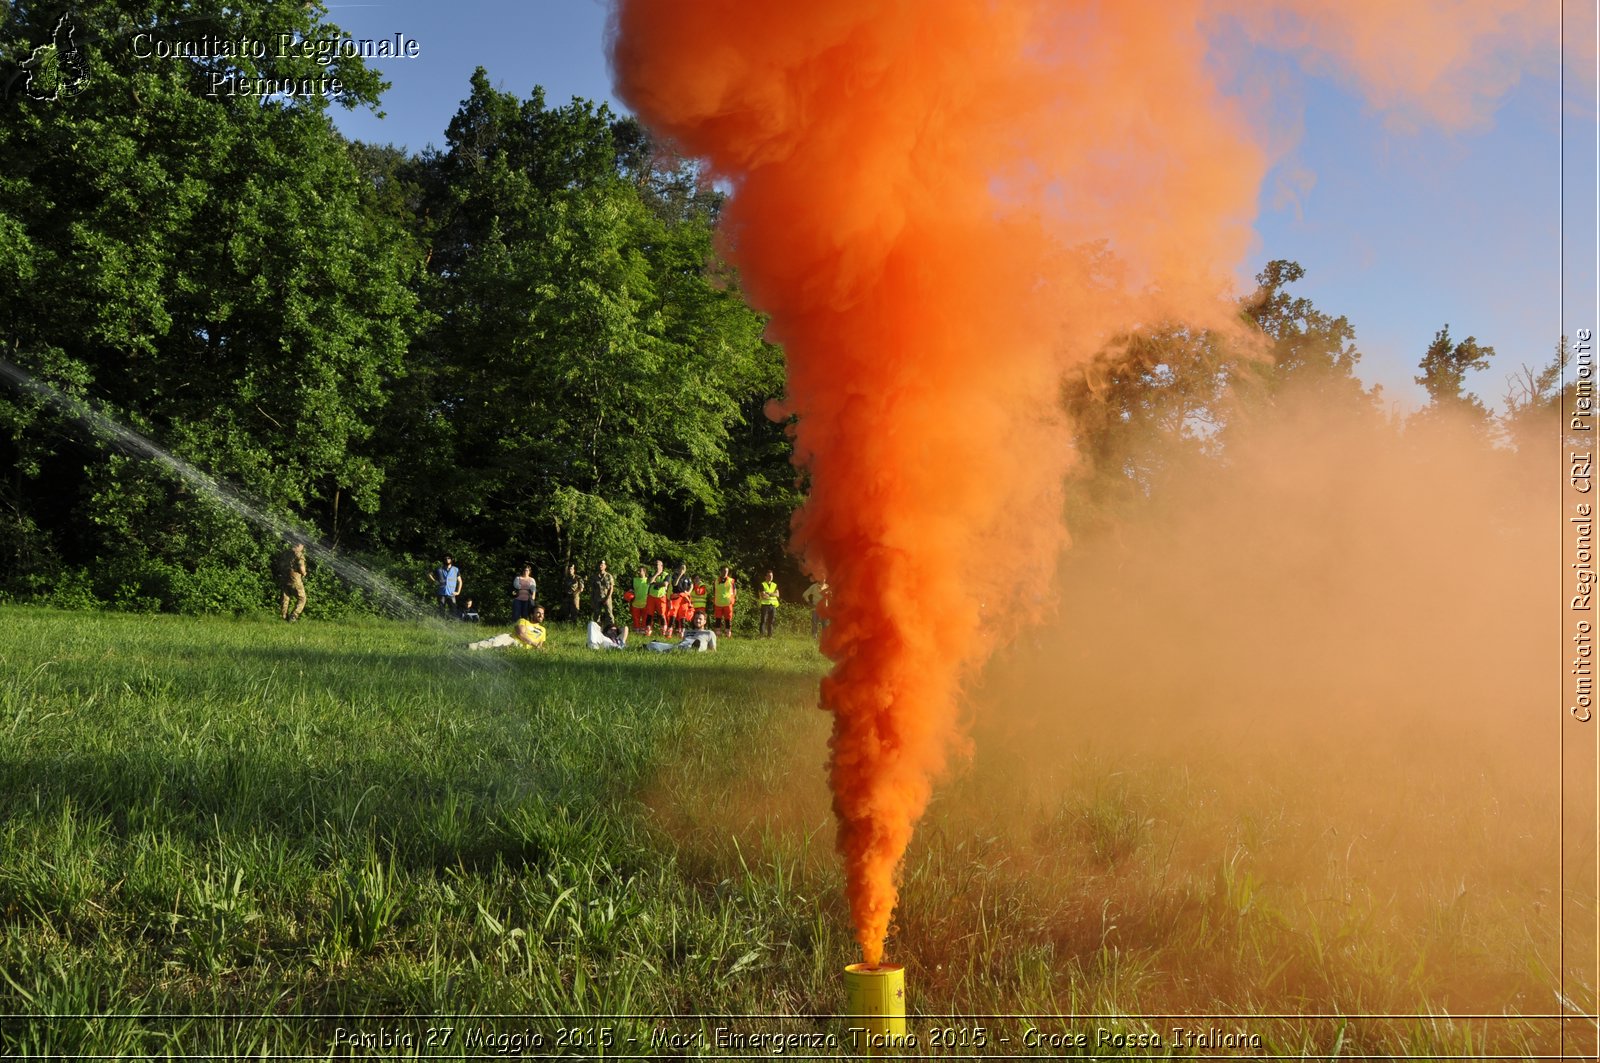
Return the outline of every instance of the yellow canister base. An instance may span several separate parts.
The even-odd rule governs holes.
[[[870,1051],[891,1048],[904,1039],[906,1032],[906,1003],[903,965],[894,964],[870,965],[859,963],[845,967],[846,1013],[852,1026],[864,1027],[867,1034],[865,1047]]]

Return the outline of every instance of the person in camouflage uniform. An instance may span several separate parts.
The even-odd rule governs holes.
[[[281,594],[280,615],[285,622],[297,622],[303,613],[307,599],[303,581],[307,573],[304,543],[296,542],[291,546],[285,548],[275,559],[274,568]],[[290,606],[292,599],[295,603],[291,613]]]
[[[590,581],[590,592],[593,600],[594,620],[598,622],[604,619],[607,627],[614,626],[613,596],[615,588],[615,577],[608,571],[606,562],[602,560],[598,565],[598,571]]]
[[[578,575],[578,565],[567,565],[566,570],[566,593],[570,598],[574,625],[584,618],[584,605],[581,600],[584,595],[584,578]]]

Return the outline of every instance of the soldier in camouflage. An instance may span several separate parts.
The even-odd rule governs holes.
[[[285,622],[299,621],[307,601],[303,580],[307,574],[304,543],[296,542],[291,546],[281,551],[275,560],[274,566],[281,595],[280,615]],[[290,608],[291,600],[295,603],[292,612]]]
[[[581,622],[584,618],[581,608],[581,598],[585,588],[585,580],[577,573],[575,565],[569,564],[567,571],[567,576],[569,587],[569,597],[570,619],[574,622]]]
[[[613,597],[615,586],[614,576],[608,572],[606,561],[599,561],[597,574],[590,579],[590,592],[593,599],[594,613],[593,619],[597,622],[603,620],[607,628],[616,625],[613,608]]]

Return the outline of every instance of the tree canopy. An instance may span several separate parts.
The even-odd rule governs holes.
[[[384,83],[357,58],[212,56],[131,62],[131,42],[142,32],[271,40],[340,37],[318,5],[139,3],[76,4],[73,37],[86,78],[70,100],[8,92],[0,132],[0,283],[0,354],[63,392],[83,397],[279,514],[319,531],[331,544],[393,561],[447,549],[475,564],[631,562],[645,552],[694,553],[765,567],[794,502],[782,429],[758,413],[782,388],[782,360],[712,246],[716,196],[699,187],[690,166],[655,147],[636,123],[582,101],[551,108],[538,88],[525,100],[493,89],[480,69],[448,131],[445,150],[420,156],[345,140],[328,119],[326,95],[212,95],[214,77],[339,77],[342,106],[375,105]],[[270,541],[210,498],[78,436],[39,401],[0,394],[1,447],[12,471],[0,491],[3,590],[20,595],[68,582],[101,600],[133,607],[242,608],[263,598]],[[56,27],[42,5],[14,5],[0,20],[8,78]]]
[[[423,560],[450,550],[470,571],[626,567],[659,556],[751,572],[778,567],[799,493],[785,427],[765,415],[784,388],[784,362],[713,239],[723,196],[696,166],[627,117],[580,99],[553,106],[536,87],[525,99],[495,88],[479,68],[438,149],[417,153],[344,139],[327,109],[377,105],[385,83],[358,59],[340,53],[325,64],[302,52],[134,60],[131,43],[142,34],[309,40],[342,36],[319,4],[195,4],[186,0],[86,0],[73,6],[69,34],[54,5],[13,3],[0,21],[0,355],[71,396],[83,397],[336,548],[415,579]],[[1354,327],[1293,291],[1306,270],[1288,260],[1268,262],[1228,336],[1168,323],[1121,335],[1063,389],[1082,462],[1070,496],[1077,529],[1164,496],[1177,478],[1228,460],[1231,441],[1252,423],[1312,408],[1381,420],[1376,391],[1359,383]],[[204,611],[253,608],[268,596],[270,538],[204,493],[83,437],[36,397],[0,392],[0,595]],[[1496,421],[1465,383],[1494,351],[1442,328],[1418,366],[1431,410]],[[1560,364],[1526,372],[1502,419],[1511,446],[1549,418]],[[216,93],[217,80],[335,78],[343,94]]]

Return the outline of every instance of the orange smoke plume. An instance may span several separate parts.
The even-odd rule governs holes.
[[[1208,69],[1203,21],[1218,14],[1205,0],[1142,4],[1012,0],[815,0],[802,4],[717,0],[618,0],[611,48],[619,93],[656,132],[669,136],[734,189],[723,216],[724,249],[789,360],[785,413],[796,415],[795,458],[810,474],[810,496],[795,520],[793,545],[812,571],[828,573],[834,602],[822,649],[837,665],[822,685],[822,705],[834,714],[830,772],[852,917],[865,962],[879,963],[896,899],[896,871],[937,776],[959,741],[958,690],[1004,628],[1038,609],[1063,538],[1058,489],[1071,457],[1055,401],[1063,363],[1087,358],[1117,331],[1163,320],[1232,328],[1227,278],[1249,252],[1256,194],[1269,160]]]

